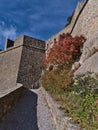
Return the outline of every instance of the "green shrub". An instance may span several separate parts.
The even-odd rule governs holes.
[[[64,109],[65,113],[65,116],[69,116],[72,117],[72,122],[78,123],[83,130],[97,130],[98,128],[98,89],[98,81],[88,76],[83,79],[84,78],[79,78],[76,85],[71,84],[73,83],[72,77],[71,77],[68,75],[70,71],[70,67],[66,68],[66,67],[60,70],[59,69],[54,71],[47,71],[43,77],[43,85],[51,94],[61,105],[61,108]]]
[[[67,112],[67,114],[73,118],[73,120],[79,123],[81,127],[87,130],[97,130],[98,128],[98,95],[97,91],[98,81],[93,78],[92,78],[88,76],[83,79],[79,79],[76,85],[71,86],[67,88],[65,93],[67,93],[66,96],[66,102],[64,108],[65,108],[65,112]]]
[[[55,87],[56,90],[57,89],[61,89],[59,90],[63,91],[73,83],[73,79],[72,78],[69,74],[71,66],[70,68],[70,66],[66,66],[66,68],[64,65],[62,69],[60,68],[57,69],[52,71],[46,71],[43,76],[42,78],[43,80],[42,79],[43,83],[42,81],[44,87],[47,89],[51,88],[51,93]]]

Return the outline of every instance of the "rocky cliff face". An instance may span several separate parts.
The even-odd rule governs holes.
[[[75,77],[79,76],[83,76],[87,74],[89,74],[93,76],[97,76],[98,74],[98,32],[97,32],[90,38],[88,38],[84,45],[83,50],[83,52],[79,62],[80,62],[81,66],[80,67],[74,74]]]
[[[84,44],[83,50],[79,63],[82,65],[79,68],[74,74],[75,77],[82,76],[88,74],[95,76],[97,76],[98,72],[98,66],[97,68],[98,61],[98,57],[97,59],[98,55],[98,0],[92,1],[94,0],[88,0],[87,3],[82,11],[82,12],[79,17],[73,30],[72,34],[73,36],[83,34],[87,39],[87,40]]]
[[[79,68],[74,74],[75,77],[82,76],[88,74],[89,74],[93,76],[97,76],[98,72],[98,66],[97,68],[98,61],[98,57],[97,59],[98,55],[98,0],[92,1],[94,0],[88,0],[88,1],[80,16],[72,33],[73,36],[83,34],[87,39],[87,40],[84,44],[82,55],[79,62],[82,65]]]

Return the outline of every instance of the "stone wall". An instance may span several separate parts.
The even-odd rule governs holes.
[[[12,40],[7,40],[6,42],[6,46],[5,51],[1,51],[0,54],[0,120],[2,119],[7,112],[11,110],[11,109],[16,103],[20,98],[22,95],[23,90],[22,85],[23,84],[18,84],[17,82],[18,70],[20,62],[22,49],[22,44],[18,46],[19,45],[14,46],[13,47],[14,43]]]
[[[1,95],[6,95],[6,93],[9,93],[7,92],[12,91],[15,86],[18,86],[16,85],[18,70],[20,62],[22,47],[23,46],[16,46],[18,47],[13,47],[9,49],[8,49],[5,51],[1,51],[0,54],[0,95],[3,94]]]
[[[18,82],[23,84],[24,86],[29,88],[33,84],[40,78],[42,69],[42,63],[41,59],[43,55],[45,52],[45,43],[44,41],[33,38],[26,36],[22,36],[18,38],[14,41],[14,46],[10,48],[6,49],[8,50],[2,51],[0,53],[0,72],[1,70],[0,77],[0,94],[5,95],[6,95],[7,92],[14,90],[15,86],[17,89],[17,85],[16,85]],[[8,44],[10,44],[9,41]]]
[[[38,82],[39,79],[41,75],[43,64],[42,66],[42,62],[41,59],[45,52],[45,42],[40,40],[35,39],[30,37],[24,36],[23,45],[22,55],[20,64],[18,78],[17,82],[22,83],[24,87],[31,88],[32,86],[33,85]]]
[[[23,91],[24,89],[20,84],[19,89],[17,89],[13,92],[12,92],[5,96],[1,98],[0,99],[0,122],[2,120],[5,114],[11,110],[14,105],[18,102],[21,97],[22,95],[23,97]]]
[[[21,97],[23,90],[24,90],[22,86],[29,88],[31,88],[34,84],[38,85],[38,82],[40,78],[43,66],[42,63],[42,59],[41,59],[45,52],[45,42],[40,40],[36,39],[26,36],[21,36],[14,41],[14,46],[10,47],[11,48],[6,48],[6,50],[0,52],[0,119],[8,112],[19,99]],[[10,40],[9,39],[7,43],[10,44]],[[7,44],[6,45],[7,47]],[[20,84],[21,83],[23,84]]]

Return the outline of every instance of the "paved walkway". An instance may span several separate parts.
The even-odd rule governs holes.
[[[52,117],[50,110],[44,97],[41,92],[41,91],[40,87],[39,89],[33,90],[30,91],[26,89],[25,92],[24,96],[21,99],[13,109],[10,113],[7,114],[5,118],[2,122],[1,124],[0,122],[0,130],[56,130],[53,118]]]

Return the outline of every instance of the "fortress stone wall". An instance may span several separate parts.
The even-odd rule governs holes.
[[[14,41],[14,46],[9,48],[4,51],[1,51],[0,54],[0,94],[3,93],[5,93],[9,91],[18,85],[17,84],[17,83],[21,83],[24,86],[28,88],[29,88],[37,81],[38,81],[41,75],[42,68],[42,64],[41,59],[43,55],[45,52],[45,42],[40,40],[36,39],[26,36],[22,36],[18,38]],[[8,43],[9,45],[9,41],[8,39]]]
[[[24,36],[23,47],[21,59],[19,70],[17,82],[22,83],[24,87],[31,88],[34,84],[38,83],[41,76],[43,66],[42,63],[42,57],[45,53],[45,42],[40,40],[36,39],[26,36]]]
[[[8,49],[4,51],[1,51],[0,54],[0,97],[4,96],[5,95],[14,89],[18,88],[17,87],[17,81],[16,83],[17,79],[18,70],[19,66],[21,57],[22,46],[16,46],[18,47],[13,47]]]

